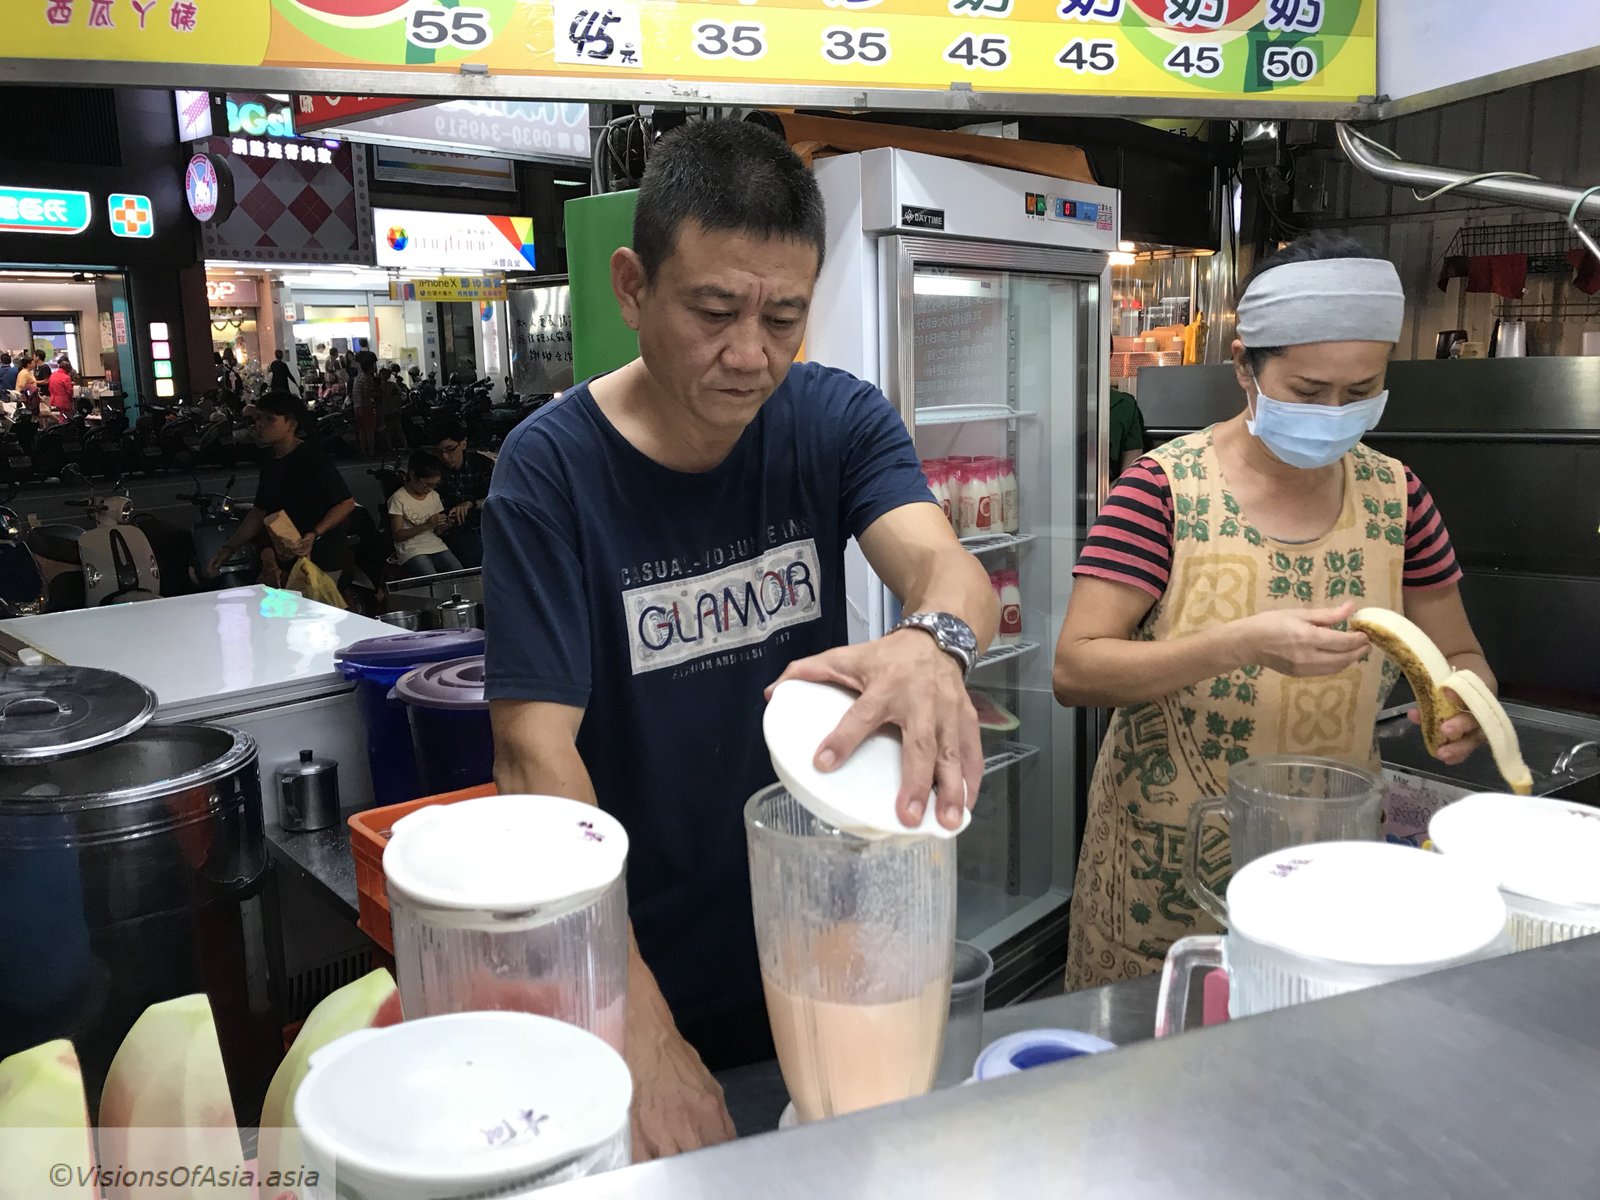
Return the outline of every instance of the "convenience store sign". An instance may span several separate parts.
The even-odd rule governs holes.
[[[303,0],[155,0],[136,9],[131,0],[31,0],[16,13],[3,55],[85,60],[460,74],[465,64],[493,75],[751,85],[753,97],[770,85],[839,90],[841,100],[866,88],[947,92],[952,90],[1177,98],[1353,102],[1376,93],[1376,0],[696,0]],[[433,79],[429,91],[454,91],[448,80]]]
[[[92,201],[88,192],[0,186],[0,233],[22,233],[71,235],[84,232],[92,221]]]

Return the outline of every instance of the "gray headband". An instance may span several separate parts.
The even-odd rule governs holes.
[[[1237,307],[1237,335],[1247,348],[1280,347],[1325,342],[1348,341],[1396,342],[1400,334],[1404,307],[1404,294],[1396,269],[1388,260],[1369,258],[1342,258],[1290,263],[1269,269],[1252,281]]]

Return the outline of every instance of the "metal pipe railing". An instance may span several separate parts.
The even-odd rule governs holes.
[[[1443,188],[1469,196],[1568,215],[1584,193],[1584,189],[1561,186],[1530,177],[1511,177],[1507,174],[1484,175],[1406,161],[1383,154],[1374,143],[1346,124],[1340,122],[1336,127],[1340,147],[1353,164],[1374,177],[1394,185],[1434,191]],[[1579,211],[1582,216],[1600,218],[1600,192],[1583,199]]]

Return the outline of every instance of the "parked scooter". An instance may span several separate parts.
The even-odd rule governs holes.
[[[13,482],[6,489],[5,505],[0,506],[0,619],[36,614],[45,610],[45,581],[39,565],[26,544],[26,529],[21,518],[10,506],[21,486]]]
[[[129,447],[124,443],[130,433],[125,403],[126,393],[118,392],[106,396],[100,402],[98,423],[87,425],[82,436],[82,454],[80,464],[84,473],[92,478],[121,476],[130,466]]]
[[[69,524],[40,526],[27,534],[26,540],[46,577],[50,611],[124,603],[157,598],[161,590],[161,572],[146,533],[134,521],[131,497],[122,489],[103,497],[89,496],[82,504],[92,519],[92,528],[81,529]]]
[[[44,481],[67,478],[69,469],[79,465],[83,449],[84,422],[80,416],[66,421],[60,421],[40,430],[34,437],[31,455],[34,478]]]
[[[178,494],[178,499],[195,505],[200,510],[192,532],[194,572],[202,591],[240,586],[254,582],[259,571],[259,562],[249,547],[240,550],[224,564],[222,569],[213,580],[207,573],[210,561],[242,524],[243,518],[236,510],[230,492],[236,479],[230,477],[222,492],[204,492],[196,479],[194,493]]]

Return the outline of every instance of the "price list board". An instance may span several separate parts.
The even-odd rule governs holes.
[[[481,76],[540,77],[542,97],[622,95],[693,100],[695,85],[714,85],[725,102],[800,91],[843,104],[862,93],[901,92],[911,107],[915,96],[970,91],[1041,97],[1091,96],[1190,100],[1356,103],[1375,93],[1376,0],[595,0],[143,0],[6,0],[18,15],[6,54],[58,60],[251,66],[301,74],[307,92],[332,73],[393,73],[397,94],[405,94],[406,77],[427,94],[485,90]]]

